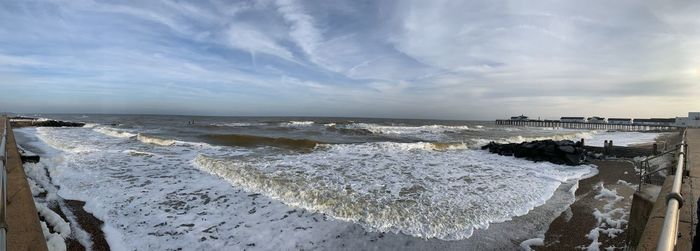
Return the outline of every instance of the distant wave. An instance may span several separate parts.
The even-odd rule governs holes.
[[[335,132],[348,135],[371,135],[374,133],[373,132],[367,129],[357,128],[348,128],[336,126],[336,124],[334,123],[330,123],[334,125],[329,125],[327,124],[325,129],[328,131]]]
[[[144,143],[157,145],[164,146],[171,146],[176,144],[178,142],[175,140],[162,138],[150,135],[147,135],[142,133],[138,133],[137,138],[140,141]]]
[[[476,145],[483,145],[487,144],[492,141],[499,143],[519,143],[528,141],[543,140],[553,140],[557,141],[562,140],[572,140],[574,141],[582,139],[592,139],[597,132],[595,131],[586,131],[584,132],[574,132],[554,135],[546,136],[522,136],[520,135],[507,138],[495,139],[475,139]]]
[[[451,131],[458,131],[471,130],[467,125],[461,126],[437,125],[409,126],[389,125],[384,125],[361,123],[356,123],[354,124],[350,124],[345,126],[345,128],[352,129],[364,129],[376,134],[406,134],[429,133],[441,133]]]
[[[93,131],[101,133],[108,136],[122,138],[131,138],[137,136],[136,134],[125,131],[107,127],[97,127],[93,129]]]
[[[316,123],[313,121],[290,121],[288,122],[280,123],[281,126],[292,127],[301,127],[310,126]]]
[[[207,141],[216,144],[231,146],[249,147],[266,146],[272,146],[300,150],[312,150],[321,142],[305,139],[294,139],[281,137],[277,138],[260,136],[236,134],[227,134],[221,135],[218,134],[214,135],[203,135],[202,137]]]
[[[267,125],[266,123],[252,122],[234,122],[230,123],[219,123],[211,124],[212,126],[227,127],[250,127],[263,126]]]
[[[134,150],[129,149],[131,150],[125,150],[124,153],[134,156],[153,156],[157,155],[154,153],[142,151]]]

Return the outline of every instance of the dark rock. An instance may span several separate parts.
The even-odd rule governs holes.
[[[52,120],[21,120],[19,121],[12,121],[12,126],[16,128],[23,127],[83,127],[86,123],[72,122]]]
[[[19,152],[22,163],[37,163],[40,161],[40,157],[39,155],[25,149],[18,145],[18,152]]]
[[[567,153],[574,153],[576,149],[572,146],[558,146],[559,150],[560,150]]]
[[[488,149],[492,153],[507,156],[514,156],[520,158],[525,158],[534,161],[546,161],[557,164],[576,165],[582,164],[583,160],[585,160],[585,152],[580,143],[567,140],[558,141],[548,140],[544,140],[540,141],[535,141],[519,143],[513,143],[501,144],[493,142],[481,147],[484,150]]]

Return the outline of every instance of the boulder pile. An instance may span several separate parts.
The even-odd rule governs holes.
[[[534,161],[546,161],[557,164],[575,165],[579,165],[583,163],[585,159],[585,150],[582,143],[568,140],[555,141],[551,140],[543,140],[539,141],[534,141],[518,143],[510,143],[502,144],[494,142],[493,141],[486,145],[482,146],[483,151],[487,149],[492,153],[507,156],[512,156],[520,158],[525,158]]]
[[[16,120],[11,122],[13,127],[17,128],[24,127],[83,127],[86,123],[73,122],[53,120]]]

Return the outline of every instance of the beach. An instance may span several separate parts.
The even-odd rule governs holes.
[[[596,165],[599,171],[597,175],[580,181],[576,194],[576,200],[565,213],[555,219],[549,227],[542,247],[532,247],[537,250],[562,250],[585,249],[591,247],[598,249],[619,250],[625,250],[627,235],[626,227],[632,202],[632,196],[639,186],[639,178],[636,173],[634,161],[630,159],[613,159],[611,160],[593,160],[592,164]],[[652,144],[672,146],[680,141],[680,133],[665,133],[660,135],[652,142],[630,145],[631,147],[646,148],[651,154]]]
[[[174,249],[185,246],[212,249],[227,247],[255,250],[285,249],[408,250],[440,249],[453,250],[495,249],[510,250],[526,247],[544,237],[545,248],[589,246],[592,241],[583,235],[570,240],[556,237],[570,221],[580,222],[582,234],[594,230],[596,221],[591,210],[596,208],[603,213],[626,205],[629,192],[633,191],[634,171],[627,162],[606,160],[580,166],[565,166],[495,155],[478,149],[479,144],[491,140],[516,142],[529,139],[594,137],[598,132],[517,128],[490,128],[482,123],[437,125],[433,120],[426,125],[348,123],[341,128],[329,121],[238,122],[222,126],[211,123],[198,127],[177,126],[172,129],[192,131],[179,134],[170,134],[143,126],[112,125],[111,121],[90,124],[82,128],[25,128],[16,130],[20,144],[42,156],[42,162],[24,165],[28,177],[46,192],[36,199],[57,212],[74,233],[65,239],[68,247],[147,249]],[[234,139],[235,146],[221,146],[185,137],[193,132],[212,135],[214,129],[248,136],[224,137],[226,143]],[[598,237],[603,246],[620,246],[624,231],[614,238]],[[602,191],[616,191],[614,195],[598,196]],[[352,142],[358,143],[317,143],[331,141]],[[308,143],[320,144],[308,150]],[[290,135],[284,140],[278,140],[280,135]]]

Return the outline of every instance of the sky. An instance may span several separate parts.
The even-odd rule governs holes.
[[[498,0],[472,1],[409,0],[393,1],[326,0],[196,1],[153,0],[145,1],[51,0],[3,0],[0,6],[0,111],[34,113],[115,113],[259,116],[335,116],[446,119],[491,119],[523,114],[533,117],[556,118],[563,116],[644,117],[673,117],[700,110],[700,1],[597,1],[502,1]]]

